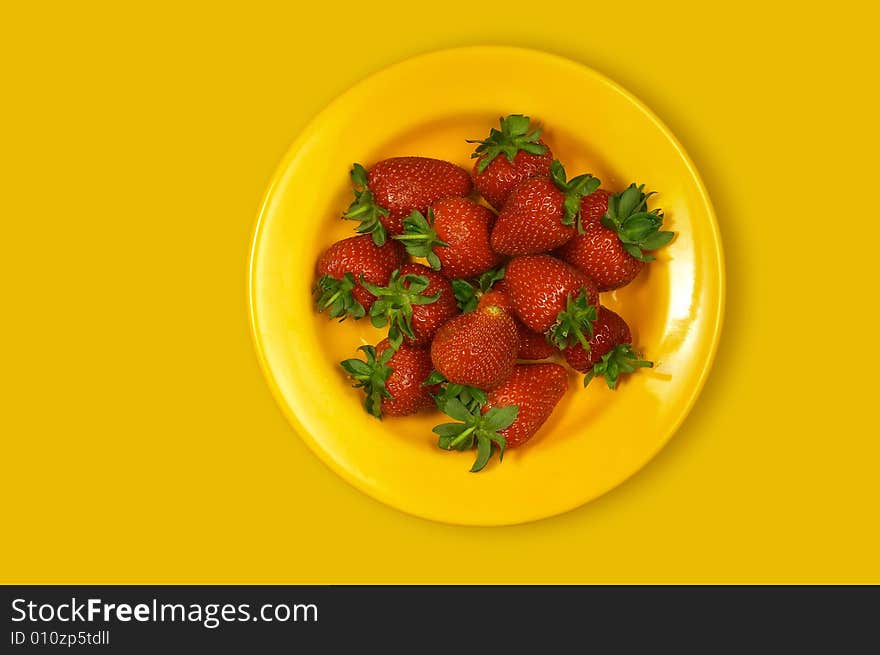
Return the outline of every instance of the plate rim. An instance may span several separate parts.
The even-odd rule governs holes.
[[[372,499],[410,516],[447,525],[492,527],[524,524],[560,516],[585,506],[621,486],[645,468],[668,444],[690,414],[705,385],[715,361],[723,327],[726,305],[727,286],[724,250],[716,213],[702,178],[694,163],[672,130],[637,96],[613,80],[584,63],[543,50],[513,46],[478,45],[432,50],[401,59],[374,71],[335,96],[305,123],[276,166],[260,202],[251,235],[247,271],[248,320],[251,338],[263,376],[275,401],[295,433],[328,468],[360,492]],[[711,321],[709,352],[699,371],[696,381],[676,417],[668,426],[654,448],[626,475],[593,495],[550,513],[533,512],[518,520],[478,521],[456,520],[419,513],[377,493],[352,475],[331,456],[305,428],[286,400],[272,371],[258,327],[256,300],[256,264],[268,211],[282,179],[309,134],[325,113],[379,77],[399,67],[411,65],[420,61],[457,54],[473,56],[489,52],[496,54],[508,53],[548,60],[551,64],[567,66],[592,77],[629,102],[646,117],[674,148],[694,182],[706,211],[715,252],[716,276],[718,283],[717,311],[706,320]]]

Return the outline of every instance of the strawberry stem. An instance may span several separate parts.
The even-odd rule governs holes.
[[[393,397],[386,387],[386,383],[392,371],[388,364],[395,351],[390,348],[383,351],[381,355],[377,356],[375,347],[368,345],[357,348],[365,353],[365,360],[354,358],[341,361],[340,365],[354,382],[353,387],[363,389],[366,394],[364,404],[366,411],[377,418],[382,419],[381,406],[383,398],[391,399]]]
[[[448,243],[440,240],[434,228],[434,215],[433,210],[429,208],[427,220],[421,212],[415,210],[403,221],[404,233],[393,237],[395,239],[403,242],[407,252],[412,256],[425,258],[433,270],[440,270],[441,262],[434,249],[441,247],[448,247]]]
[[[466,142],[479,144],[471,157],[478,158],[477,173],[483,173],[495,158],[503,154],[512,165],[518,152],[523,151],[535,155],[543,155],[548,151],[547,147],[539,142],[541,134],[541,128],[531,130],[530,120],[528,116],[516,114],[500,118],[500,129],[492,128],[488,137],[483,140],[466,140]]]
[[[451,449],[455,449],[471,434],[476,430],[476,426],[472,425],[466,429],[461,432],[458,436],[451,441],[448,448]]]
[[[661,248],[671,241],[675,232],[661,230],[664,218],[662,209],[647,210],[647,200],[653,193],[643,193],[644,185],[637,186],[634,182],[625,191],[608,197],[608,208],[601,221],[604,226],[615,231],[627,253],[635,259],[645,262],[653,261],[655,257],[645,252]]]
[[[440,297],[440,291],[429,297],[423,293],[431,283],[426,276],[414,274],[400,275],[400,270],[396,269],[391,275],[388,285],[381,287],[367,282],[362,278],[361,285],[376,297],[370,311],[370,319],[373,326],[379,328],[388,327],[388,339],[395,351],[400,346],[405,336],[412,339],[416,338],[412,325],[412,305],[421,305],[433,303]]]
[[[620,374],[631,374],[639,368],[652,368],[654,364],[650,361],[641,359],[634,351],[631,344],[618,344],[601,358],[584,377],[584,388],[595,377],[603,376],[609,389],[615,390],[618,384]]]
[[[561,350],[578,342],[586,351],[590,351],[589,340],[593,335],[593,324],[597,317],[597,308],[588,302],[586,290],[581,289],[578,295],[573,298],[570,293],[566,301],[566,308],[558,314],[556,322],[547,333],[547,340]]]
[[[481,409],[487,402],[486,392],[481,389],[467,385],[449,382],[439,371],[434,370],[423,384],[423,386],[441,385],[441,392],[432,395],[439,410],[445,411],[446,404],[450,399],[455,399],[464,405],[471,411]]]
[[[567,181],[563,164],[558,160],[554,160],[550,167],[550,175],[557,188],[564,193],[564,213],[561,221],[563,225],[572,226],[576,224],[579,233],[584,233],[581,221],[581,199],[599,188],[601,181],[590,174],[584,174]]]
[[[340,280],[324,274],[316,283],[313,293],[316,297],[316,303],[319,313],[329,310],[330,319],[338,318],[340,322],[351,316],[357,320],[365,316],[365,309],[354,297],[352,292],[356,287],[356,283],[351,273],[347,272]]]
[[[457,422],[444,423],[436,426],[432,429],[438,436],[438,447],[448,450],[467,450],[477,446],[477,457],[470,471],[477,472],[484,468],[496,447],[499,451],[499,461],[503,461],[503,455],[506,448],[506,438],[499,432],[510,426],[516,419],[519,409],[517,405],[490,408],[484,415],[480,407],[469,408],[456,398],[450,398],[442,410]]]
[[[389,210],[379,206],[367,185],[367,172],[361,164],[354,163],[350,175],[353,184],[354,200],[343,215],[344,219],[360,221],[360,225],[354,230],[360,234],[371,234],[374,242],[378,246],[382,246],[386,242],[387,236],[384,226],[381,222],[381,218],[389,215]]]
[[[459,308],[463,313],[467,313],[476,309],[479,301],[480,295],[490,290],[497,281],[504,279],[506,270],[504,266],[484,272],[476,281],[476,285],[470,281],[463,279],[452,279],[451,283]]]

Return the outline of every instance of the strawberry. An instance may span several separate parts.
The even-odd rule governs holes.
[[[561,400],[568,387],[567,374],[563,366],[552,363],[520,364],[515,366],[508,380],[488,393],[487,404],[481,409],[485,413],[500,407],[517,406],[519,410],[515,420],[510,426],[499,431],[506,441],[506,447],[517,447],[529,440],[549,417],[557,403]]]
[[[631,373],[641,367],[653,367],[653,363],[639,358],[633,351],[630,329],[622,317],[604,306],[600,306],[597,318],[593,325],[594,332],[587,349],[577,343],[563,350],[563,355],[571,367],[586,374],[584,381],[584,387],[596,376],[604,376],[609,388],[616,389],[620,373]]]
[[[504,278],[505,273],[505,268],[494,269],[487,271],[481,275],[475,280],[457,279],[450,280],[459,306],[462,312],[470,312],[477,308],[480,297],[480,292],[485,293],[490,290],[495,282]]]
[[[446,161],[423,157],[396,157],[379,161],[368,172],[359,164],[354,164],[350,174],[355,188],[355,198],[343,217],[362,222],[356,231],[362,234],[370,233],[378,246],[386,241],[386,232],[395,235],[403,233],[403,219],[415,211],[426,213],[429,206],[441,198],[469,196],[474,186],[467,171],[456,165]]]
[[[579,222],[581,199],[598,188],[600,181],[589,174],[581,175],[567,182],[564,169],[558,160],[553,160],[549,176],[529,178],[514,188],[499,214],[491,234],[491,246],[497,253],[508,255],[524,255],[545,252],[561,246],[576,235]]]
[[[491,210],[466,198],[451,197],[437,201],[428,210],[428,217],[415,210],[403,221],[404,233],[393,237],[405,244],[407,252],[412,256],[426,258],[431,267],[442,272],[449,279],[475,277],[497,266],[502,260],[491,248],[489,241],[490,233],[495,217]]]
[[[344,361],[340,364],[353,380],[355,388],[363,388],[366,395],[364,403],[367,411],[378,418],[384,416],[405,416],[433,406],[434,402],[432,394],[439,389],[438,385],[429,386],[424,384],[433,370],[429,351],[402,344],[396,350],[392,348],[387,338],[375,346],[361,346],[366,361],[357,358]]]
[[[468,143],[480,143],[471,156],[477,160],[472,171],[476,189],[489,204],[497,210],[501,209],[513,189],[521,182],[531,177],[540,176],[549,176],[553,155],[548,146],[540,139],[541,129],[530,130],[530,118],[522,115],[512,115],[500,119],[500,130],[492,128],[488,137],[484,140],[468,140]]]
[[[582,226],[599,222],[608,208],[608,200],[611,194],[609,191],[599,188],[592,193],[585,196],[581,199],[580,209]]]
[[[346,238],[333,244],[318,259],[316,270],[318,278],[315,288],[318,310],[322,312],[328,310],[330,318],[339,318],[343,320],[347,317],[361,318],[369,311],[375,297],[360,284],[361,277],[371,284],[384,285],[388,283],[391,273],[405,261],[405,252],[400,244],[392,242],[377,247],[369,235]]]
[[[431,359],[437,371],[450,382],[486,390],[496,387],[508,377],[515,363],[519,344],[517,330],[514,321],[505,310],[497,306],[489,305],[451,319],[438,330],[431,345]]]
[[[544,334],[534,332],[528,328],[521,322],[516,320],[520,344],[518,359],[523,360],[542,360],[550,357],[559,352],[558,348],[549,342]]]
[[[384,288],[364,282],[364,287],[377,298],[370,310],[371,323],[379,329],[389,325],[388,338],[393,347],[397,347],[405,340],[410,346],[427,346],[440,326],[460,312],[450,282],[440,274],[423,265],[412,263],[402,266],[391,274],[388,284]]]
[[[503,309],[511,315],[515,317],[512,302],[502,281],[489,291],[481,296],[476,307],[480,309],[491,306],[499,307]]]
[[[506,270],[505,285],[512,301],[514,310],[518,318],[532,331],[544,334],[560,349],[578,341],[586,347],[588,338],[592,335],[592,322],[596,317],[596,307],[599,301],[598,292],[594,283],[589,277],[560,260],[548,255],[532,255],[516,258],[509,263]]]
[[[595,279],[600,291],[613,290],[626,285],[634,279],[646,262],[652,261],[654,257],[644,251],[654,250],[668,243],[675,234],[670,231],[661,231],[663,216],[660,210],[647,211],[647,200],[650,195],[643,193],[642,188],[632,184],[624,192],[608,197],[608,207],[599,222],[590,222],[584,225],[583,233],[576,236],[557,251],[558,256]]]
[[[476,445],[478,454],[470,472],[476,472],[485,467],[495,447],[499,449],[499,461],[503,460],[505,448],[520,446],[531,438],[549,417],[556,405],[566,392],[568,384],[565,368],[558,364],[546,363],[542,364],[516,365],[508,379],[498,387],[487,393],[486,402],[480,406],[468,406],[457,398],[449,398],[443,405],[443,411],[457,421],[437,425],[433,430],[438,436],[438,447],[448,450],[467,450]]]
[[[503,280],[495,285],[488,293],[483,294],[478,303],[479,308],[489,305],[495,305],[504,309],[513,316],[519,337],[520,345],[517,357],[521,360],[539,360],[547,358],[558,352],[557,348],[548,342],[544,335],[534,332],[528,328],[514,315],[512,303]]]

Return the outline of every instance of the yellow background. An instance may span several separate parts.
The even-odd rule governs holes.
[[[64,5],[2,10],[0,17],[0,216],[2,220],[2,412],[0,582],[279,583],[408,582],[880,582],[879,449],[876,425],[874,225],[877,139],[875,16],[842,1],[820,12],[764,3],[715,10],[702,3],[575,3],[531,4],[451,2],[423,6],[409,2],[270,6],[252,2],[240,11],[169,3]],[[273,170],[295,135],[329,100],[368,73],[412,54],[466,44],[507,44],[539,48],[576,59],[613,78],[645,101],[677,134],[701,172],[718,214],[728,266],[728,308],[719,355],[702,397],[672,443],[636,477],[598,501],[557,518],[510,528],[455,528],[407,516],[367,498],[326,469],[288,427],[260,374],[247,328],[246,259],[258,204]],[[476,86],[488,71],[467,71]]]

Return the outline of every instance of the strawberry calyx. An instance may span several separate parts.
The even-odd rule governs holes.
[[[441,392],[432,395],[438,408],[445,413],[445,407],[449,400],[454,398],[463,404],[471,411],[479,410],[487,401],[486,392],[476,387],[449,382],[441,372],[434,370],[421,386],[441,385]]]
[[[454,279],[450,281],[459,309],[464,313],[468,313],[476,309],[479,301],[479,291],[477,287],[466,279]]]
[[[397,269],[391,274],[388,285],[381,287],[361,279],[361,285],[376,297],[370,311],[370,320],[373,326],[379,328],[389,326],[388,339],[393,350],[397,350],[403,341],[404,336],[415,339],[412,323],[412,306],[434,303],[440,296],[440,290],[432,296],[427,296],[422,293],[431,284],[426,276],[414,274],[399,275],[401,270]]]
[[[478,472],[485,467],[496,447],[499,451],[499,461],[503,461],[503,455],[506,448],[506,438],[498,432],[508,427],[516,420],[519,409],[517,405],[490,408],[484,415],[479,408],[471,410],[456,398],[450,398],[445,404],[443,411],[458,422],[450,422],[437,425],[431,430],[438,435],[438,447],[447,450],[467,450],[476,446],[477,455],[470,472]]]
[[[584,388],[595,377],[603,376],[609,388],[613,390],[617,387],[620,374],[631,374],[638,368],[652,368],[654,364],[650,361],[641,359],[634,351],[631,344],[619,344],[601,358],[584,377]]]
[[[391,348],[387,348],[377,357],[375,346],[365,345],[357,348],[365,353],[365,360],[354,358],[341,361],[340,365],[354,381],[353,388],[363,388],[366,395],[364,402],[364,406],[367,412],[377,418],[382,419],[381,406],[383,398],[391,399],[393,397],[386,387],[386,383],[392,371],[388,363],[396,351]]]
[[[482,174],[495,158],[503,154],[512,165],[519,150],[535,155],[543,155],[548,151],[547,147],[539,142],[541,134],[541,128],[530,130],[530,117],[516,114],[500,118],[500,129],[492,128],[488,137],[483,140],[469,140],[465,142],[479,144],[470,158],[478,158],[477,172]]]
[[[360,225],[354,230],[360,234],[371,234],[374,243],[378,246],[383,246],[387,238],[385,229],[381,221],[382,217],[388,216],[390,212],[377,204],[373,195],[367,185],[367,171],[360,163],[354,163],[350,172],[350,176],[353,184],[354,200],[343,215],[344,219],[360,221]]]
[[[393,238],[402,242],[408,254],[412,256],[425,258],[432,269],[437,270],[441,269],[441,262],[434,249],[438,247],[446,247],[450,245],[439,238],[434,228],[434,215],[433,210],[429,208],[427,218],[419,211],[415,210],[403,220],[404,233],[393,237]]]
[[[479,301],[480,295],[489,291],[493,286],[497,282],[505,278],[506,270],[504,266],[484,272],[476,281],[476,284],[464,279],[455,279],[451,280],[452,288],[460,310],[464,313],[470,312],[476,309]]]
[[[564,193],[564,213],[561,221],[563,225],[570,226],[577,225],[579,233],[583,233],[581,222],[581,199],[585,196],[589,195],[599,188],[601,181],[590,174],[584,174],[568,180],[562,163],[558,160],[554,160],[550,167],[550,177],[559,190]]]
[[[664,246],[672,240],[674,232],[661,230],[663,223],[663,213],[661,209],[647,210],[647,200],[653,193],[643,193],[644,185],[633,184],[622,192],[608,197],[608,209],[600,221],[604,226],[615,231],[627,253],[635,259],[645,262],[653,261],[655,257],[645,252],[655,250]]]
[[[593,324],[597,318],[597,308],[589,302],[587,298],[586,290],[582,289],[574,298],[570,293],[566,300],[566,308],[558,314],[556,323],[547,331],[547,340],[561,350],[578,342],[586,351],[590,351],[589,340],[593,335]]]
[[[355,319],[359,319],[365,317],[365,310],[362,304],[354,298],[353,291],[357,285],[353,276],[350,272],[346,272],[340,280],[325,274],[316,283],[313,293],[317,298],[315,303],[320,314],[327,310],[331,319],[338,318],[340,322],[351,316]]]

